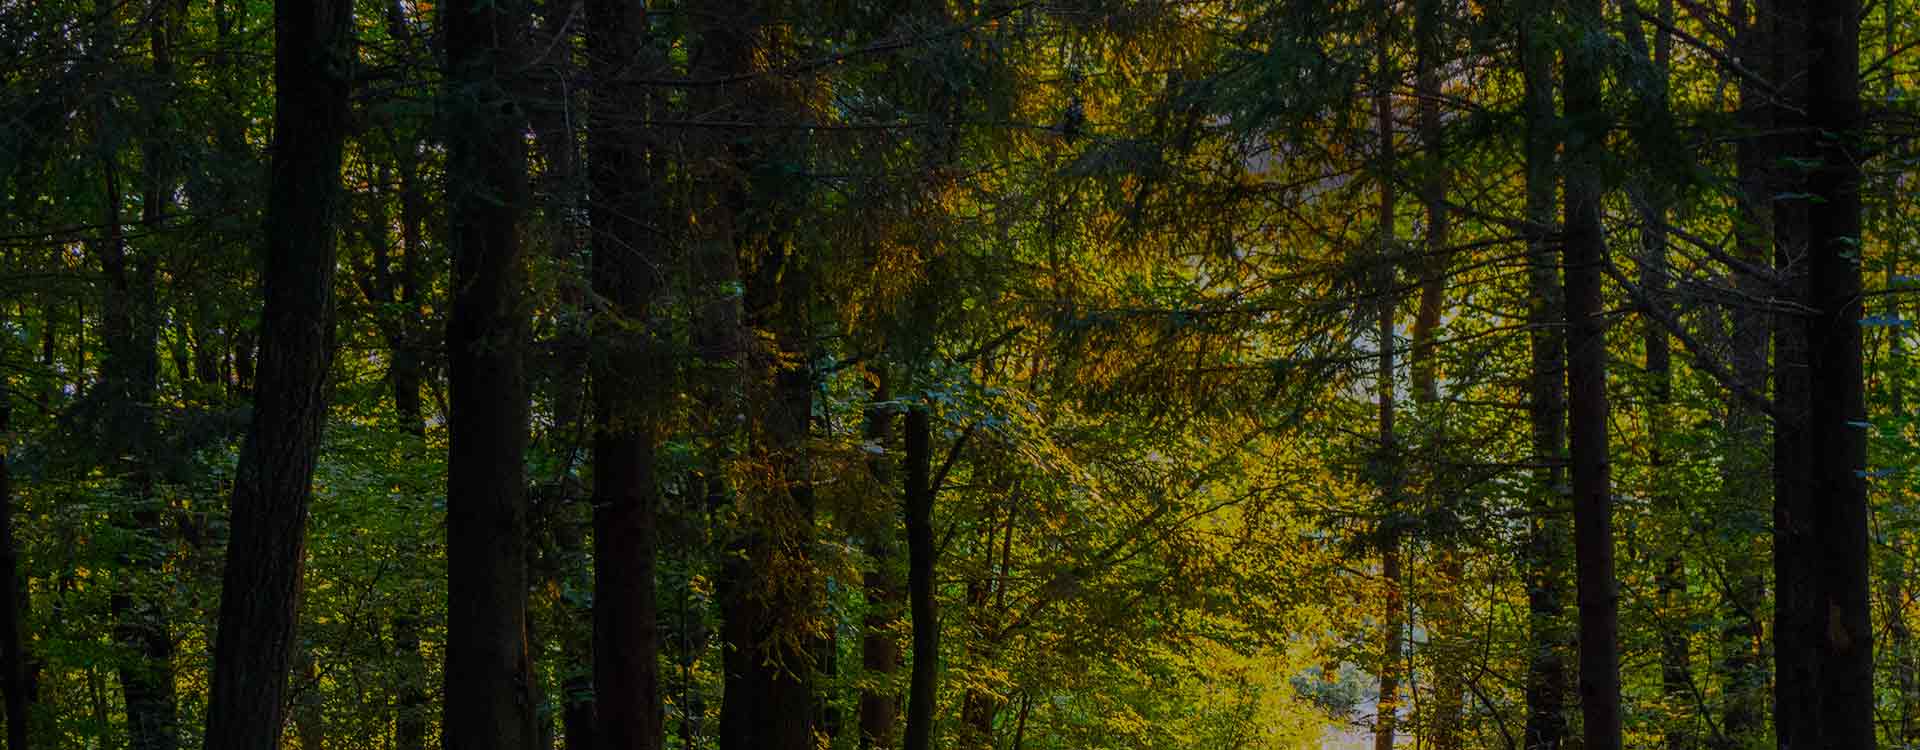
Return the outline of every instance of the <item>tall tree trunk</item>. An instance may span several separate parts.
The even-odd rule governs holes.
[[[1606,116],[1601,96],[1601,62],[1590,36],[1602,33],[1599,0],[1575,0],[1569,7],[1572,40],[1563,52],[1566,115],[1569,121],[1565,186],[1564,268],[1569,380],[1568,393],[1570,480],[1574,496],[1574,527],[1579,619],[1579,678],[1585,750],[1620,750],[1622,744],[1618,640],[1618,612],[1612,532],[1612,507],[1608,439],[1609,406],[1606,385],[1605,311],[1601,285],[1606,252],[1601,216],[1602,178]]]
[[[1426,153],[1420,196],[1426,215],[1425,251],[1416,265],[1420,272],[1419,303],[1411,335],[1411,396],[1424,413],[1438,406],[1439,394],[1435,339],[1442,320],[1450,255],[1451,214],[1445,203],[1450,176],[1440,108],[1444,22],[1449,3],[1444,0],[1418,0],[1415,19],[1416,77],[1420,139]],[[1459,598],[1462,568],[1458,546],[1450,534],[1436,541],[1430,640],[1436,655],[1432,736],[1435,750],[1462,750],[1461,716],[1464,705],[1463,669],[1466,622]],[[1436,419],[1438,415],[1423,413],[1424,418]]]
[[[587,0],[587,43],[596,89],[588,121],[594,292],[603,302],[594,319],[596,351],[591,362],[596,423],[593,443],[594,571],[594,695],[599,747],[609,750],[657,750],[663,741],[658,667],[659,649],[654,578],[657,557],[656,518],[660,495],[654,472],[659,402],[670,380],[661,364],[666,355],[654,341],[657,281],[668,264],[645,222],[656,214],[651,204],[646,131],[633,124],[644,115],[645,94],[627,82],[646,72],[634,69],[644,58],[646,19],[644,7],[624,0]]]
[[[1672,396],[1672,350],[1665,322],[1672,317],[1669,310],[1668,220],[1674,192],[1664,171],[1682,168],[1686,155],[1674,143],[1676,136],[1668,95],[1671,36],[1662,30],[1650,46],[1643,26],[1646,20],[1637,0],[1621,0],[1621,23],[1636,59],[1630,70],[1644,71],[1634,76],[1633,88],[1640,101],[1632,129],[1647,173],[1629,193],[1641,223],[1638,285],[1644,298],[1641,326],[1648,449],[1648,483],[1655,513],[1679,523],[1684,513],[1670,473],[1670,462],[1665,444]],[[1667,714],[1662,729],[1667,750],[1688,750],[1692,745],[1692,693],[1690,628],[1688,623],[1687,582],[1682,536],[1664,542],[1654,579],[1659,601],[1655,616],[1660,642],[1661,690]],[[1672,0],[1662,0],[1659,22],[1670,28],[1673,15]]]
[[[331,358],[333,305],[332,288],[342,155],[347,126],[350,59],[352,47],[351,2],[306,3],[283,0],[275,9],[276,135],[267,213],[268,244],[260,353],[253,417],[236,474],[229,541],[215,645],[206,748],[244,750],[276,747],[283,723],[288,668],[298,618],[305,560],[305,526],[312,494],[312,478],[326,411],[323,387]]]
[[[129,502],[124,513],[115,514],[114,522],[128,534],[130,549],[120,556],[125,578],[117,580],[109,604],[114,619],[113,638],[127,653],[118,669],[126,710],[129,743],[133,750],[172,750],[178,745],[177,710],[172,661],[174,646],[165,599],[153,589],[161,585],[167,546],[158,499],[153,496],[153,458],[157,437],[152,413],[158,385],[157,329],[155,295],[158,249],[146,244],[131,253],[122,216],[124,193],[116,149],[109,141],[114,110],[101,103],[94,112],[105,188],[104,237],[96,241],[93,254],[100,257],[106,283],[101,315],[102,343],[106,350],[98,372],[107,400],[107,450]],[[103,2],[96,5],[102,21],[94,44],[102,51],[120,43],[114,5]],[[156,205],[145,218],[155,223],[161,218]],[[162,135],[149,132],[150,148]]]
[[[931,750],[933,715],[937,705],[937,686],[939,663],[939,623],[933,589],[934,555],[932,511],[935,488],[931,486],[930,464],[931,442],[930,414],[925,404],[915,403],[908,409],[905,427],[905,478],[904,511],[908,545],[908,590],[912,631],[911,683],[909,688],[904,750]]]
[[[527,189],[524,123],[502,83],[516,68],[527,16],[518,1],[472,0],[442,6],[447,82],[447,182],[453,270],[447,340],[450,397],[447,514],[448,612],[442,733],[445,747],[460,750],[526,750],[535,742],[535,702],[527,643],[527,492],[523,464],[528,441],[528,387],[523,359],[528,326],[524,304],[525,260],[520,240]]]
[[[1820,502],[1814,492],[1810,455],[1811,353],[1806,327],[1795,314],[1782,312],[1773,317],[1774,351],[1774,401],[1778,415],[1774,428],[1773,480],[1774,484],[1775,676],[1774,722],[1777,746],[1783,750],[1822,746],[1819,723],[1818,654],[1825,625],[1812,566],[1821,553],[1814,537],[1814,508]],[[1778,294],[1791,303],[1807,303],[1807,189],[1803,169],[1789,160],[1807,157],[1811,142],[1804,113],[1795,111],[1807,101],[1806,27],[1810,17],[1806,4],[1795,0],[1776,0],[1762,4],[1771,49],[1769,75],[1775,90],[1764,95],[1769,105],[1764,160],[1773,165],[1766,189],[1773,203],[1774,261],[1783,288]]]
[[[1819,665],[1814,694],[1818,696],[1816,747],[1871,749],[1875,744],[1870,571],[1869,504],[1865,477],[1866,443],[1862,332],[1862,238],[1861,163],[1865,157],[1859,62],[1860,2],[1849,0],[1829,5],[1808,6],[1807,68],[1808,94],[1804,108],[1815,148],[1808,153],[1815,168],[1809,176],[1807,218],[1808,314],[1800,318],[1809,342],[1809,406],[1807,431],[1813,504],[1809,516],[1789,520],[1811,528],[1814,554],[1801,559],[1815,583],[1819,637],[1804,640]]]
[[[1376,326],[1377,451],[1372,469],[1382,497],[1382,512],[1378,534],[1381,548],[1382,620],[1377,671],[1379,682],[1374,731],[1374,750],[1393,750],[1399,706],[1399,676],[1404,625],[1404,608],[1400,586],[1401,571],[1400,506],[1402,486],[1401,465],[1395,433],[1395,311],[1398,301],[1394,263],[1396,193],[1392,178],[1396,163],[1392,89],[1396,82],[1390,51],[1393,20],[1390,0],[1376,0],[1378,78],[1373,95],[1379,148],[1376,155],[1379,186],[1375,257],[1377,307]]]
[[[1721,650],[1717,671],[1723,697],[1719,750],[1755,746],[1765,729],[1767,673],[1762,654],[1764,631],[1762,615],[1766,590],[1762,553],[1755,545],[1753,531],[1764,528],[1771,489],[1766,478],[1770,463],[1766,417],[1730,391],[1726,396],[1725,452],[1722,461],[1722,496],[1733,527],[1726,564],[1728,585],[1720,637]],[[1759,83],[1743,76],[1739,83],[1739,138],[1734,155],[1740,219],[1735,236],[1735,256],[1753,269],[1768,268],[1772,238],[1772,199],[1769,157],[1763,141],[1771,119],[1765,93]],[[1768,326],[1764,311],[1745,303],[1729,311],[1732,370],[1738,382],[1755,393],[1768,392]],[[1767,71],[1772,53],[1767,28],[1772,21],[1765,0],[1735,1],[1736,47],[1749,69]],[[1759,300],[1774,296],[1774,280],[1736,269],[1732,282],[1748,299]]]
[[[896,571],[898,550],[892,513],[887,513],[866,532],[868,553],[872,558],[873,569],[864,573],[863,582],[868,609],[862,620],[862,665],[870,681],[889,682],[898,669],[900,657],[899,643],[892,633],[899,614],[902,584]],[[863,688],[860,699],[860,750],[890,750],[895,746],[898,733],[898,691],[876,686]],[[892,488],[893,474],[886,458],[892,438],[893,413],[886,404],[891,398],[885,372],[880,370],[873,373],[875,385],[871,403],[866,410],[866,439],[881,450],[868,461],[876,487]]]
[[[32,708],[32,699],[28,674],[29,655],[26,651],[24,632],[28,603],[25,581],[19,576],[19,551],[13,527],[15,509],[10,470],[11,448],[11,422],[13,390],[10,376],[0,373],[0,698],[4,704],[8,750],[27,750]],[[0,343],[0,372],[7,373],[7,347]],[[6,310],[0,305],[0,329],[6,328]]]
[[[1534,470],[1529,538],[1526,552],[1530,655],[1525,687],[1526,714],[1524,750],[1559,750],[1567,736],[1568,651],[1572,640],[1566,626],[1564,596],[1567,585],[1567,543],[1564,458],[1566,447],[1566,359],[1563,300],[1556,255],[1548,240],[1555,227],[1556,185],[1556,152],[1551,3],[1535,0],[1526,5],[1519,34],[1523,87],[1526,237],[1529,259],[1529,413]]]

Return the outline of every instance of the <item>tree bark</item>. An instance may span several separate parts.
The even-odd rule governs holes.
[[[353,44],[350,1],[307,3],[288,0],[275,6],[276,136],[268,201],[265,301],[253,417],[236,474],[229,541],[216,639],[205,747],[244,750],[276,747],[283,723],[288,669],[303,587],[306,521],[312,496],[312,478],[326,412],[323,387],[331,359],[332,287],[343,146],[347,128],[350,58]]]
[[[899,617],[902,584],[896,571],[898,551],[892,512],[867,529],[867,550],[872,559],[873,569],[862,575],[868,609],[862,620],[862,665],[871,680],[891,681],[899,666],[900,650],[892,631]],[[868,686],[862,690],[860,701],[860,750],[890,750],[895,746],[898,732],[899,696],[896,690]],[[893,413],[886,404],[891,398],[885,372],[874,372],[876,386],[866,416],[866,439],[882,451],[868,460],[876,487],[892,488],[893,475],[885,455],[891,450]]]
[[[1442,0],[1418,0],[1415,17],[1416,77],[1420,139],[1426,155],[1419,195],[1426,214],[1425,252],[1416,266],[1420,272],[1419,302],[1411,334],[1411,395],[1421,412],[1430,412],[1440,403],[1435,339],[1441,325],[1450,257],[1451,215],[1446,203],[1450,175],[1440,107],[1442,93],[1439,67],[1443,62],[1445,8],[1450,5]],[[1464,655],[1459,650],[1468,643],[1465,618],[1458,595],[1462,570],[1460,552],[1450,529],[1435,540],[1435,578],[1431,584],[1433,600],[1429,639],[1436,657],[1432,733],[1435,750],[1462,750],[1461,724],[1464,693],[1463,681]]]
[[[1814,601],[1819,637],[1805,640],[1819,666],[1814,692],[1818,699],[1816,744],[1811,746],[1869,750],[1876,745],[1873,681],[1869,513],[1866,479],[1866,417],[1862,347],[1862,241],[1861,162],[1865,159],[1859,59],[1860,1],[1808,6],[1807,67],[1808,93],[1804,108],[1813,144],[1807,213],[1808,314],[1799,318],[1809,342],[1809,405],[1807,429],[1812,497],[1811,513],[1788,521],[1811,528],[1812,554],[1803,559],[1819,592]]]
[[[1766,594],[1762,552],[1756,548],[1752,531],[1766,527],[1771,490],[1769,482],[1768,430],[1764,415],[1733,393],[1727,393],[1721,492],[1730,518],[1734,520],[1726,563],[1728,586],[1720,635],[1721,651],[1716,672],[1724,696],[1721,714],[1720,750],[1757,745],[1765,729],[1767,672],[1762,653],[1765,634],[1762,617]],[[1768,268],[1773,221],[1770,161],[1763,139],[1771,119],[1765,95],[1758,82],[1742,77],[1739,83],[1739,132],[1735,160],[1739,223],[1735,236],[1735,256],[1753,268]],[[1737,381],[1757,393],[1768,392],[1768,326],[1764,312],[1751,305],[1738,305],[1729,311],[1730,363]],[[1748,68],[1763,71],[1771,69],[1768,0],[1737,0],[1733,7],[1738,52]],[[1751,299],[1765,299],[1773,295],[1772,280],[1737,271],[1732,276],[1733,285]]]
[[[521,237],[527,190],[524,115],[503,87],[519,63],[520,41],[527,23],[522,4],[508,0],[472,0],[442,5],[449,128],[446,133],[448,209],[453,260],[452,301],[446,339],[449,362],[449,441],[447,507],[448,624],[444,671],[443,744],[450,750],[525,750],[535,744],[535,703],[527,644],[527,490],[523,465],[528,442],[528,385],[523,362],[528,323],[524,303],[524,261]]]
[[[1389,50],[1393,19],[1390,0],[1376,0],[1378,77],[1373,94],[1378,141],[1377,162],[1379,189],[1376,223],[1376,332],[1377,446],[1372,469],[1381,494],[1381,518],[1378,531],[1381,550],[1382,618],[1377,672],[1379,684],[1374,731],[1374,750],[1393,750],[1399,709],[1399,675],[1404,625],[1402,593],[1400,589],[1401,540],[1398,528],[1403,480],[1395,433],[1395,310],[1398,300],[1394,262],[1396,195],[1392,175],[1396,165],[1392,88],[1396,79]]]
[[[1523,742],[1526,750],[1559,750],[1566,736],[1567,652],[1572,641],[1565,622],[1564,592],[1567,587],[1567,544],[1564,458],[1566,449],[1566,363],[1564,306],[1555,253],[1548,240],[1555,227],[1556,190],[1553,53],[1550,41],[1551,5],[1544,0],[1527,3],[1519,32],[1523,82],[1526,237],[1530,262],[1528,319],[1530,359],[1529,412],[1534,469],[1529,540],[1526,554],[1530,657],[1525,689],[1526,717]]]
[[[658,439],[658,405],[670,374],[662,370],[665,354],[654,340],[657,283],[668,263],[645,222],[654,216],[646,132],[633,123],[644,117],[645,93],[627,82],[645,72],[633,69],[643,58],[647,18],[643,6],[621,0],[587,0],[587,39],[592,75],[597,85],[588,115],[593,289],[603,305],[594,314],[595,350],[591,363],[595,418],[593,449],[594,565],[594,696],[599,747],[609,750],[657,750],[663,739],[658,667],[659,649],[654,577],[657,558],[656,519],[660,497],[654,466]]]

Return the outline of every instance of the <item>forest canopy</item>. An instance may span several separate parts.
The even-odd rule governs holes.
[[[1920,420],[1913,296],[1920,290],[1920,5],[1889,0],[0,0],[0,699],[7,747],[457,750],[1013,750],[1429,747],[1433,750],[1862,750],[1920,746]]]

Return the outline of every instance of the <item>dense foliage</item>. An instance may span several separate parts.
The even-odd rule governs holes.
[[[1920,16],[1911,0],[1055,0],[683,0],[0,0],[0,578],[0,680],[10,747],[394,748],[966,749],[1415,747],[1455,750],[1858,748],[1920,744],[1916,340]]]

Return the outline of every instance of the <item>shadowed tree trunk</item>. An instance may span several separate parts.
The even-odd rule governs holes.
[[[1762,652],[1764,635],[1762,613],[1766,592],[1763,561],[1754,533],[1766,527],[1770,495],[1768,430],[1764,415],[1734,394],[1726,394],[1725,454],[1722,460],[1723,500],[1730,523],[1724,609],[1720,634],[1721,652],[1715,672],[1722,687],[1721,750],[1755,746],[1765,730],[1767,674]],[[1772,204],[1770,162],[1764,142],[1771,109],[1758,81],[1742,76],[1739,82],[1739,138],[1735,151],[1736,182],[1739,188],[1739,224],[1735,236],[1735,256],[1754,269],[1768,268],[1772,236]],[[1730,362],[1737,381],[1759,394],[1768,392],[1768,326],[1765,312],[1755,304],[1742,304],[1729,310]],[[1773,21],[1765,0],[1737,1],[1733,5],[1737,48],[1749,69],[1769,71],[1772,52],[1766,27]],[[1775,295],[1774,280],[1738,270],[1732,276],[1734,286],[1750,300],[1763,300]]]
[[[1806,114],[1813,147],[1809,152],[1806,259],[1809,313],[1796,320],[1807,330],[1809,398],[1807,422],[1811,505],[1787,521],[1811,532],[1806,555],[1793,561],[1807,568],[1814,583],[1817,632],[1808,632],[1800,643],[1818,666],[1813,693],[1818,698],[1814,744],[1797,746],[1871,750],[1876,741],[1872,646],[1869,508],[1866,480],[1866,441],[1861,319],[1863,314],[1861,262],[1863,129],[1859,58],[1860,1],[1846,0],[1830,4],[1808,4]]]
[[[912,632],[912,660],[904,750],[931,750],[933,715],[936,707],[939,660],[939,621],[932,587],[934,559],[932,512],[934,493],[930,472],[931,433],[929,412],[924,404],[914,403],[907,412],[905,428],[905,471],[904,513],[908,545],[908,586]]]
[[[527,191],[524,117],[502,85],[519,63],[520,40],[528,21],[521,3],[508,0],[472,0],[442,5],[446,68],[448,218],[453,259],[452,300],[446,338],[449,363],[449,437],[447,514],[448,616],[444,676],[443,742],[447,748],[461,750],[525,750],[535,743],[535,703],[527,644],[527,493],[523,460],[528,443],[528,386],[523,362],[528,323],[524,302],[525,270],[521,235]]]
[[[1419,302],[1411,334],[1411,395],[1426,419],[1438,419],[1432,412],[1439,402],[1435,338],[1441,324],[1451,250],[1451,215],[1446,203],[1450,175],[1440,109],[1443,26],[1449,4],[1444,0],[1418,0],[1415,15],[1416,83],[1420,140],[1425,150],[1420,196],[1426,215],[1425,249],[1416,265],[1420,273]],[[1466,618],[1458,597],[1462,571],[1460,553],[1450,528],[1436,542],[1430,641],[1436,654],[1432,738],[1436,750],[1462,750],[1461,715],[1463,710],[1466,633]]]
[[[1567,544],[1564,458],[1566,449],[1564,308],[1555,252],[1548,239],[1555,227],[1556,183],[1553,87],[1550,3],[1536,0],[1527,4],[1520,22],[1520,60],[1524,82],[1524,157],[1530,300],[1528,316],[1530,358],[1529,413],[1534,470],[1529,539],[1526,553],[1530,656],[1525,686],[1526,718],[1523,743],[1526,750],[1559,750],[1567,732],[1568,651],[1572,641],[1566,625],[1564,597],[1567,586]]]
[[[26,620],[28,599],[24,581],[19,574],[19,551],[13,528],[15,510],[11,479],[11,423],[13,391],[9,376],[0,374],[0,692],[4,699],[7,745],[8,750],[27,750],[30,724],[31,700],[28,672],[29,656],[25,649],[24,626]],[[0,373],[7,371],[7,347],[0,343]],[[0,305],[0,329],[7,329],[6,310]]]
[[[1569,7],[1570,41],[1562,54],[1568,136],[1565,177],[1564,276],[1568,345],[1568,407],[1570,475],[1574,505],[1575,566],[1579,616],[1579,681],[1585,750],[1620,750],[1622,742],[1618,640],[1618,615],[1612,530],[1612,506],[1608,438],[1609,405],[1606,384],[1605,310],[1601,282],[1607,258],[1601,218],[1602,176],[1606,114],[1601,97],[1601,65],[1596,44],[1585,37],[1602,33],[1599,0],[1574,0]]]
[[[1648,481],[1654,512],[1681,526],[1663,546],[1654,579],[1658,598],[1655,619],[1660,641],[1661,693],[1667,714],[1662,729],[1667,750],[1688,750],[1693,744],[1691,653],[1686,567],[1682,552],[1685,524],[1667,449],[1673,385],[1671,345],[1664,321],[1671,319],[1667,224],[1674,191],[1668,172],[1683,169],[1687,155],[1673,143],[1676,137],[1668,96],[1671,37],[1663,29],[1650,46],[1643,26],[1646,20],[1637,0],[1621,0],[1621,24],[1634,57],[1628,70],[1639,102],[1632,128],[1647,173],[1628,192],[1641,221],[1638,287],[1644,299],[1641,324],[1648,451]],[[1673,15],[1672,0],[1663,0],[1658,21],[1670,28]]]
[[[873,559],[873,569],[863,575],[868,608],[862,623],[862,665],[870,679],[891,680],[899,667],[900,647],[892,632],[899,616],[902,583],[896,571],[898,544],[894,537],[893,513],[888,512],[866,532],[868,553]],[[895,747],[898,731],[899,698],[896,690],[880,687],[869,687],[862,690],[860,701],[860,750],[890,750]],[[875,384],[872,400],[866,411],[866,439],[882,451],[869,457],[868,464],[876,486],[885,490],[893,487],[893,474],[886,457],[891,448],[893,413],[886,404],[891,398],[885,373],[877,370],[873,374]]]
[[[237,470],[208,711],[206,748],[222,750],[252,750],[277,746],[286,707],[287,670],[297,626],[305,558],[305,526],[312,495],[312,478],[326,411],[323,387],[331,358],[333,275],[342,154],[347,125],[350,58],[352,46],[351,3],[343,0],[315,3],[281,1],[275,8],[276,136],[268,199],[264,307],[253,416]]]
[[[644,59],[646,20],[644,7],[624,0],[587,0],[587,42],[596,88],[588,123],[593,252],[592,281],[601,306],[594,316],[595,352],[591,365],[594,388],[594,696],[598,746],[607,750],[655,750],[662,745],[662,722],[658,668],[659,646],[654,577],[657,556],[656,521],[660,495],[654,471],[660,391],[668,385],[663,353],[654,340],[654,302],[668,264],[646,221],[654,216],[645,130],[635,123],[643,118],[647,95],[627,82],[647,72],[635,69]]]
[[[1381,494],[1381,518],[1378,532],[1381,549],[1382,615],[1377,673],[1379,682],[1374,731],[1374,750],[1393,750],[1399,707],[1399,687],[1404,607],[1400,585],[1401,570],[1400,505],[1403,480],[1395,432],[1395,311],[1398,301],[1394,263],[1396,192],[1391,172],[1395,167],[1392,86],[1397,82],[1390,53],[1393,10],[1389,0],[1376,1],[1377,80],[1373,97],[1378,141],[1377,158],[1379,187],[1375,257],[1377,307],[1376,326],[1377,452],[1371,468]]]

